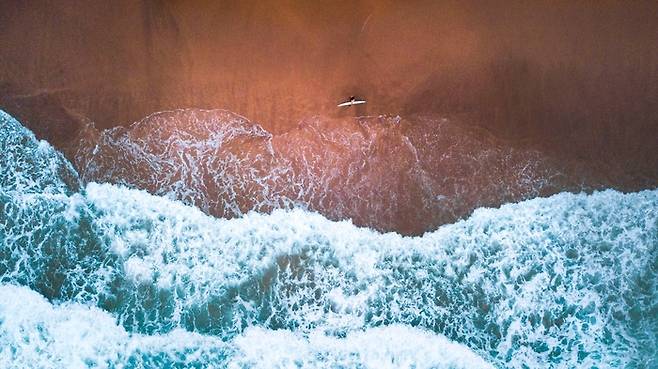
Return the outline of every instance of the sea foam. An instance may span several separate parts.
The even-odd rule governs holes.
[[[255,326],[268,330],[286,329],[307,338],[319,330],[329,337],[344,338],[361,330],[394,325],[424,328],[466,345],[491,362],[519,368],[523,363],[577,365],[648,363],[656,354],[656,275],[658,190],[624,194],[609,190],[589,195],[562,194],[494,209],[479,209],[468,219],[419,237],[404,237],[394,233],[383,234],[344,222],[335,222],[304,210],[276,211],[271,214],[250,213],[234,220],[215,219],[183,204],[138,191],[106,184],[89,184],[86,193],[90,243],[82,243],[90,255],[42,252],[28,264],[48,266],[57,263],[65,280],[66,291],[52,296],[59,299],[94,303],[112,314],[129,333],[162,335],[178,329],[231,340]],[[29,233],[26,227],[3,227],[5,258],[24,260],[32,245],[20,245],[8,234],[18,229],[21,234]],[[18,267],[13,274],[3,268],[4,280],[19,282],[43,293],[51,286],[37,270],[22,276]],[[68,232],[72,245],[83,242],[84,232]],[[33,218],[29,224],[49,224]]]
[[[336,222],[304,209],[276,210],[269,214],[250,212],[237,219],[218,219],[183,203],[122,186],[90,183],[78,192],[68,185],[68,163],[57,153],[11,121],[3,133],[2,150],[18,157],[0,179],[0,229],[1,339],[6,340],[0,361],[10,365],[34,362],[33,367],[68,365],[120,367],[187,366],[265,366],[265,356],[273,366],[344,367],[362,366],[427,367],[487,366],[482,359],[498,367],[655,367],[658,343],[658,189],[626,194],[611,190],[584,194],[564,193],[488,209],[477,209],[469,218],[414,238],[357,227],[348,220]],[[63,339],[67,327],[81,333],[78,340]],[[95,324],[106,328],[92,331]]]
[[[0,366],[4,368],[151,368],[155,367],[208,368],[220,367],[235,368],[435,368],[494,368],[463,345],[451,342],[442,336],[414,328],[399,326],[374,328],[354,333],[343,339],[325,336],[321,331],[306,336],[285,330],[274,331],[252,327],[233,340],[225,342],[216,337],[206,336],[177,329],[165,334],[151,335],[132,334],[116,324],[113,316],[98,308],[72,303],[53,305],[36,293],[24,287],[0,285]]]

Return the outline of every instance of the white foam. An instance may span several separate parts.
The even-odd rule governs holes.
[[[634,308],[613,289],[636,293],[628,281],[645,275],[652,268],[647,256],[656,254],[658,190],[625,195],[611,190],[588,195],[563,193],[547,199],[537,199],[494,209],[479,209],[468,219],[419,237],[403,237],[394,233],[383,234],[355,227],[350,222],[332,222],[317,214],[301,210],[276,211],[269,215],[250,213],[241,219],[219,220],[176,202],[113,186],[90,184],[87,189],[89,199],[103,214],[97,221],[112,239],[121,239],[127,246],[126,255],[140,254],[140,269],[157,271],[150,283],[178,291],[177,307],[184,312],[225,293],[227,287],[234,286],[242,292],[265,286],[257,295],[240,294],[233,300],[226,300],[237,326],[221,328],[239,332],[243,325],[263,325],[258,315],[264,306],[269,306],[267,321],[295,328],[298,334],[311,334],[315,329],[342,334],[377,324],[412,324],[438,330],[469,344],[483,355],[491,348],[500,353],[497,359],[514,368],[525,362],[548,363],[550,353],[559,352],[560,363],[579,363],[577,349],[589,354],[585,362],[599,363],[644,353],[642,347],[655,341],[656,331],[650,329],[648,341],[628,340],[637,333],[621,320],[611,319],[609,311],[625,312]],[[648,301],[638,308],[650,310],[655,302]],[[275,274],[272,280],[265,276],[272,267]],[[146,283],[142,273],[135,283]]]
[[[61,307],[53,307],[44,298],[27,288],[3,285],[0,290],[0,368],[51,368],[63,366],[70,368],[86,368],[92,365],[107,369],[109,362],[115,362],[120,358],[121,345],[130,337],[121,327],[117,327],[112,316],[96,308],[75,304],[68,304]]]
[[[55,194],[60,193],[71,194],[79,188],[80,184],[75,171],[70,163],[46,141],[36,139],[33,133],[24,127],[16,120],[4,111],[0,110],[0,191],[26,193],[48,193]]]
[[[343,339],[327,336],[317,330],[306,336],[287,331],[275,331],[258,328],[249,329],[231,341],[223,342],[217,338],[176,330],[163,335],[148,336],[129,333],[115,323],[112,316],[98,308],[75,304],[51,305],[44,298],[24,287],[0,285],[0,366],[4,368],[52,368],[56,367],[79,368],[138,368],[180,366],[184,367],[279,368],[294,366],[300,368],[360,367],[369,368],[494,368],[464,346],[449,341],[445,337],[421,330],[397,325],[354,332]]]
[[[450,341],[441,335],[401,325],[392,325],[352,332],[344,338],[330,337],[319,331],[311,332],[308,337],[288,331],[274,331],[257,328],[248,329],[245,333],[233,340],[240,352],[233,360],[234,367],[265,368],[306,367],[321,368],[353,368],[357,367],[377,369],[396,368],[473,368],[494,368],[466,347]]]
[[[150,336],[126,332],[124,328],[116,324],[115,318],[106,312],[94,307],[73,303],[53,305],[36,293],[26,288],[8,285],[0,285],[0,368],[87,368],[91,367],[108,368],[199,367],[211,367],[224,366],[226,358],[233,351],[226,344],[216,337],[205,336],[177,329],[166,334]]]

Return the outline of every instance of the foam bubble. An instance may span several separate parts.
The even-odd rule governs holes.
[[[0,284],[0,365],[4,368],[50,368],[62,365],[68,368],[89,368],[212,367],[245,368],[277,368],[294,366],[300,368],[494,368],[467,348],[436,334],[404,326],[374,328],[352,333],[344,338],[329,337],[320,332],[314,332],[308,337],[289,331],[275,331],[258,328],[249,329],[232,340],[225,342],[217,338],[188,332],[178,329],[168,333],[148,336],[127,332],[115,323],[111,315],[97,308],[73,303],[54,305],[28,288]]]
[[[4,111],[0,110],[0,169],[0,188],[4,191],[16,191],[24,193],[57,193],[72,194],[80,188],[80,183],[77,174],[69,162],[47,142],[37,140],[32,132],[22,126],[19,122]]]
[[[451,342],[442,336],[418,329],[399,325],[392,325],[387,327],[378,327],[349,333],[345,338],[331,337],[315,330],[307,337],[288,331],[272,331],[259,328],[248,329],[245,333],[233,340],[240,353],[233,359],[233,364],[239,367],[262,368],[280,367],[347,368],[361,367],[366,368],[491,368],[494,367],[462,345]]]

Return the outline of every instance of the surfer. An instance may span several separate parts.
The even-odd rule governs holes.
[[[343,102],[338,104],[337,106],[340,107],[351,106],[353,105],[364,104],[367,102],[366,101],[362,99],[358,99],[358,98],[354,96],[350,96],[348,100],[348,101]]]

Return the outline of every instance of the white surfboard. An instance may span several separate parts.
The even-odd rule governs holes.
[[[367,102],[364,100],[351,100],[339,104],[336,106],[341,107],[350,106],[355,105],[364,104]]]

